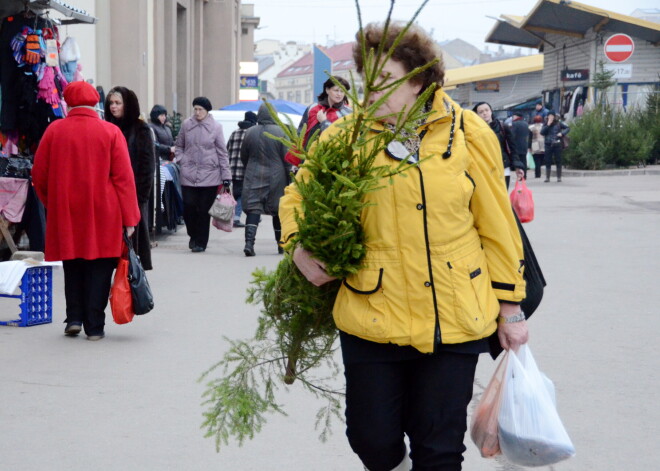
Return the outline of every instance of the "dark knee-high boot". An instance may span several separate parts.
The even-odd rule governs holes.
[[[245,241],[244,254],[247,256],[255,256],[254,246],[258,225],[254,224],[246,224],[245,229]]]
[[[278,248],[278,252],[279,254],[283,254],[284,253],[284,249],[282,248],[280,244],[281,234],[281,230],[274,229],[275,235],[275,237]]]

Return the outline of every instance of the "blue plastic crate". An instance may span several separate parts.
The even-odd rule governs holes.
[[[45,267],[33,267],[26,270],[23,276],[20,287],[21,295],[8,295],[0,294],[0,297],[15,298],[20,299],[20,318],[12,321],[0,321],[0,325],[22,327],[50,323],[52,322],[52,267],[49,266]]]

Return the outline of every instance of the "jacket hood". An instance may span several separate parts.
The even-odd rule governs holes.
[[[260,107],[258,111],[257,116],[258,123],[263,125],[270,124],[275,124],[275,120],[271,116],[266,104],[265,103],[260,106]]]
[[[155,105],[152,109],[150,113],[150,118],[152,122],[156,124],[160,124],[160,120],[159,122],[158,117],[162,114],[167,114],[167,112],[166,108],[161,105]]]

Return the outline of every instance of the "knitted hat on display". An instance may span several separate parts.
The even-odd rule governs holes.
[[[256,124],[257,122],[257,114],[251,111],[247,111],[245,114],[244,120]]]
[[[211,103],[209,99],[205,97],[198,97],[194,99],[192,103],[193,107],[195,106],[199,106],[203,107],[206,111],[211,111],[212,107]]]
[[[94,86],[84,81],[77,81],[69,84],[64,91],[64,99],[69,107],[84,106],[88,106],[95,107],[99,102],[100,97]]]

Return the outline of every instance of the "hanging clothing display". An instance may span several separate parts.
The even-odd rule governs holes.
[[[96,19],[81,11],[71,16],[71,7],[65,4],[46,2],[32,2],[13,0],[1,0],[0,5],[0,177],[11,177],[15,180],[23,180],[28,190],[27,195],[21,194],[20,200],[26,202],[22,214],[16,213],[10,220],[15,224],[15,234],[27,233],[31,250],[44,251],[45,212],[43,207],[29,182],[31,165],[34,153],[46,129],[53,121],[64,117],[67,113],[62,93],[69,82],[61,70],[61,48],[58,24],[95,23]],[[81,78],[80,52],[73,38],[64,58],[74,57],[72,79]],[[51,8],[68,16],[62,19],[52,21],[47,14]],[[9,178],[3,178],[3,185],[7,185]],[[10,206],[4,205],[4,211],[11,210]],[[5,258],[6,253],[2,252],[0,257]]]

